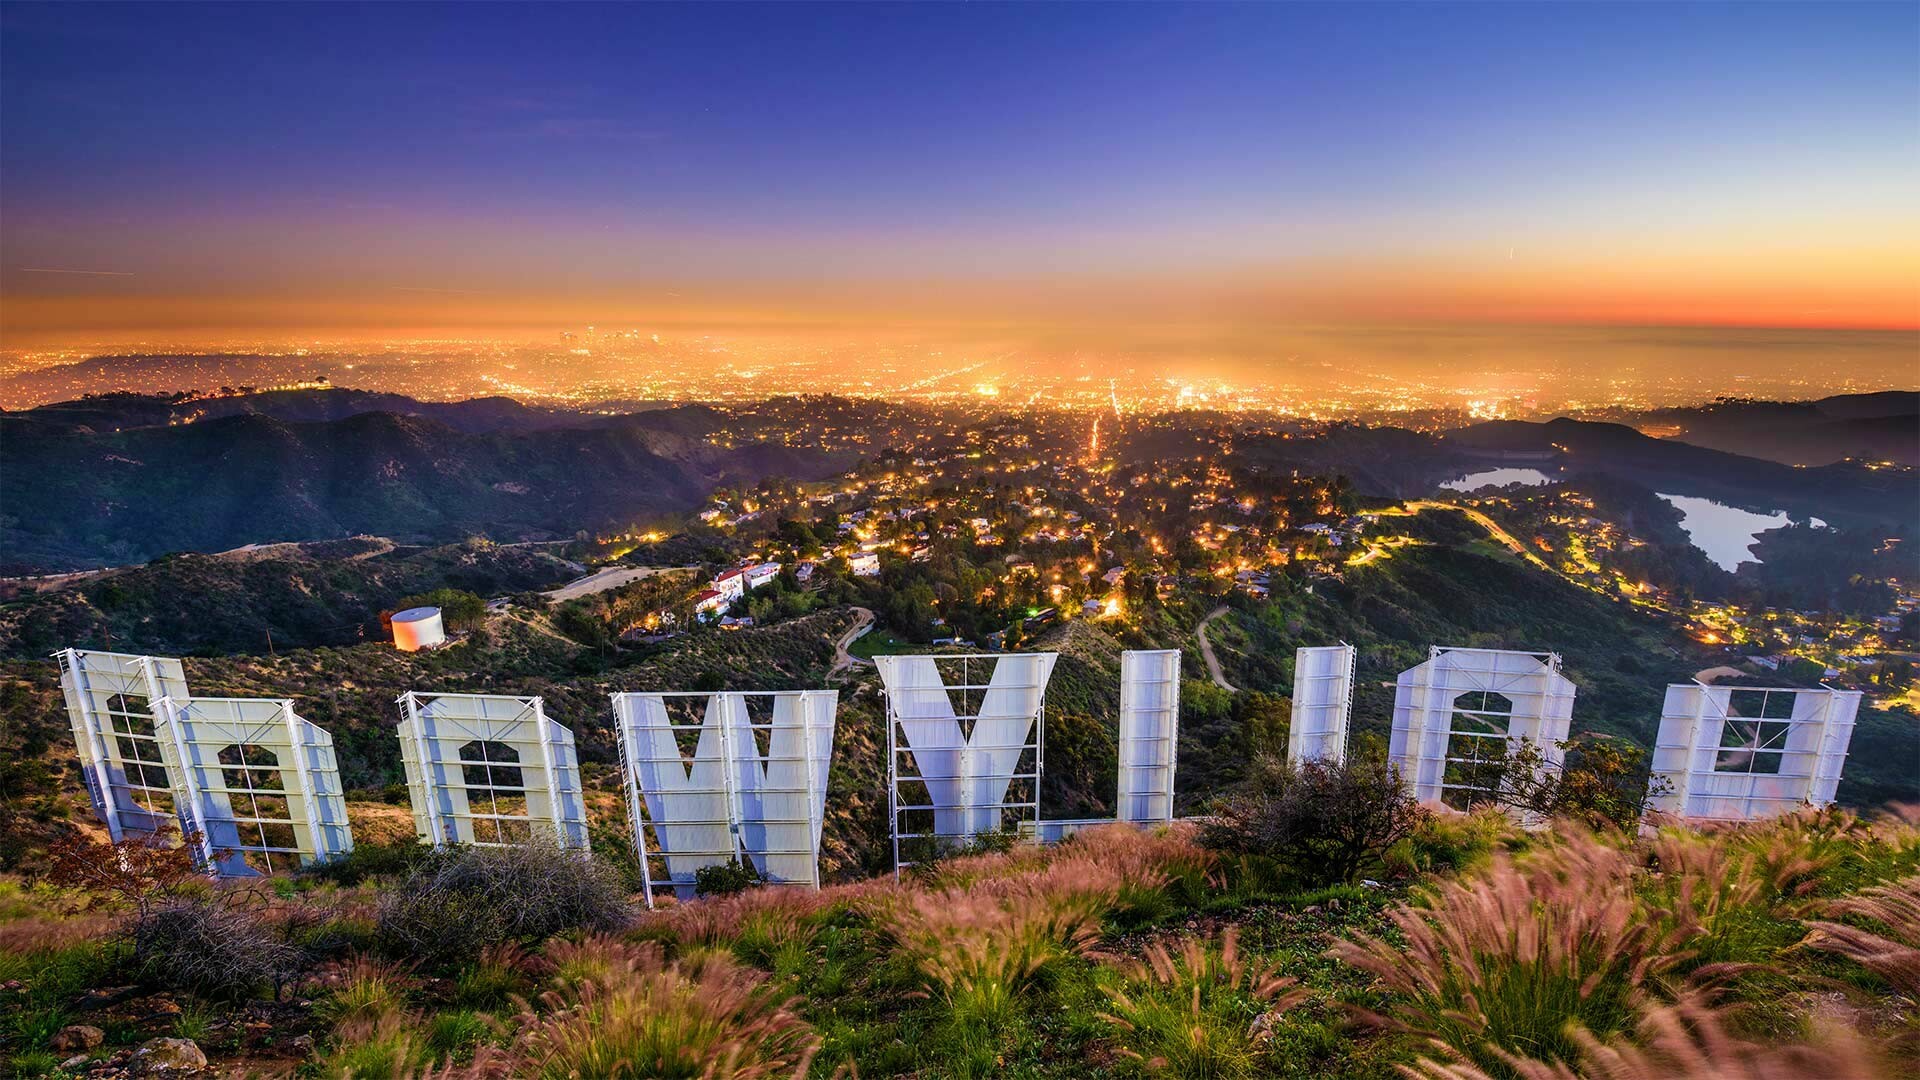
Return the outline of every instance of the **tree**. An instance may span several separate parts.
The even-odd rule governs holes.
[[[1309,884],[1351,883],[1392,845],[1411,835],[1429,813],[1405,790],[1395,769],[1371,762],[1348,761],[1338,764],[1310,761],[1296,769],[1275,755],[1257,757],[1246,780],[1216,804],[1201,837],[1207,846],[1226,852],[1272,859],[1292,875]]]
[[[1560,744],[1564,758],[1558,765],[1549,761],[1539,745],[1524,739],[1503,754],[1475,764],[1465,782],[1484,791],[1474,800],[1544,817],[1570,817],[1596,828],[1635,829],[1650,799],[1662,791],[1649,785],[1648,752],[1639,746],[1601,734],[1587,733]]]
[[[396,602],[396,610],[404,610],[415,607],[437,607],[442,611],[443,626],[450,631],[468,630],[483,625],[486,620],[486,601],[481,597],[468,591],[450,588],[442,588],[405,597]]]

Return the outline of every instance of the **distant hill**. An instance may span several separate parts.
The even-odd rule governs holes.
[[[1636,425],[1660,431],[1677,428],[1674,438],[1696,445],[1794,465],[1824,465],[1850,458],[1920,466],[1920,392],[1890,391],[1878,393],[1836,396],[1813,401],[1789,403],[1731,399],[1694,407],[1655,410],[1633,418]]]
[[[678,415],[679,410],[591,420],[588,426],[463,430],[431,417],[376,410],[317,420],[286,419],[258,408],[187,423],[140,424],[164,407],[132,396],[125,400],[99,398],[0,416],[0,567],[7,572],[133,564],[170,552],[222,550],[253,542],[326,539],[368,533],[420,544],[480,536],[506,541],[544,539],[694,508],[716,485],[782,475],[807,481],[832,475],[848,463],[841,456],[805,449],[747,444],[722,450],[689,433],[711,430],[710,418]],[[349,410],[366,399],[327,396],[255,403],[282,411]],[[489,401],[460,403],[471,427],[482,414],[510,418],[519,407]]]
[[[1829,521],[1876,522],[1905,525],[1920,518],[1920,491],[1916,491],[1911,473],[1900,470],[1877,471],[1849,463],[1802,468],[1642,434],[1628,425],[1560,419],[1547,422],[1492,421],[1453,432],[1444,441],[1456,448],[1484,453],[1550,454],[1567,476],[1610,474],[1626,478],[1664,493],[1703,496],[1764,513],[1783,510],[1796,515],[1815,515]]]
[[[532,430],[543,427],[576,425],[584,422],[581,414],[529,407],[507,397],[479,398],[456,402],[425,402],[397,394],[338,388],[281,390],[213,397],[193,397],[123,393],[97,395],[9,414],[9,418],[58,433],[108,433],[132,428],[177,425],[240,415],[260,415],[288,421],[311,422],[337,420],[368,413],[383,412],[428,419],[468,433]]]
[[[432,548],[402,548],[383,538],[364,538],[215,555],[186,554],[166,557],[149,564],[87,577],[45,592],[30,593],[0,606],[0,655],[36,659],[65,646],[190,655],[264,651],[270,638],[277,650],[349,644],[381,638],[380,614],[406,595],[453,587],[486,596],[549,586],[572,576],[578,567],[539,549],[475,542]]]

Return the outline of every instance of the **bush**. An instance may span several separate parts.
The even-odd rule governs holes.
[[[1276,757],[1262,756],[1238,789],[1218,802],[1202,834],[1203,843],[1219,851],[1272,859],[1302,885],[1351,883],[1387,849],[1409,836],[1429,815],[1404,789],[1396,772],[1384,766],[1350,760],[1342,764],[1308,762],[1296,769]]]
[[[300,951],[280,939],[259,914],[222,897],[187,899],[138,916],[132,923],[136,962],[144,979],[169,989],[186,990],[214,998],[241,998],[267,985],[277,990],[299,970]]]
[[[490,946],[535,941],[570,931],[619,929],[629,922],[632,915],[619,876],[589,855],[536,843],[511,847],[453,849],[420,862],[381,898],[377,919],[382,944],[398,954],[441,965],[463,961]]]
[[[433,854],[431,847],[417,840],[399,842],[358,844],[350,851],[332,859],[302,867],[298,872],[300,877],[347,886],[357,885],[369,878],[399,875],[406,872]],[[402,802],[406,798],[402,787]]]
[[[762,878],[749,861],[735,860],[725,864],[704,866],[695,871],[695,892],[697,896],[706,897],[732,895],[762,885]]]

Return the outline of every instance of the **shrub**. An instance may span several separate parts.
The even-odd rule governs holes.
[[[695,895],[705,897],[731,895],[759,886],[763,883],[761,877],[750,861],[734,860],[727,863],[700,867],[695,871]]]
[[[803,1073],[819,1046],[819,1038],[785,999],[759,976],[718,955],[690,965],[667,962],[659,945],[600,937],[567,948],[554,961],[564,969],[575,954],[592,954],[600,970],[566,981],[543,997],[544,1013],[526,1010],[512,1021],[518,1033],[505,1048],[480,1047],[466,1075],[473,1077],[554,1078],[727,1077],[741,1080]]]
[[[1591,829],[1635,830],[1650,800],[1665,792],[1663,779],[1650,784],[1648,751],[1621,739],[1597,733],[1587,733],[1559,744],[1564,756],[1559,764],[1550,763],[1541,747],[1525,738],[1496,756],[1469,767],[1468,784],[1486,789],[1480,801],[1517,810],[1534,819],[1564,818],[1579,821]]]
[[[1217,850],[1272,859],[1299,882],[1310,885],[1353,882],[1365,867],[1411,833],[1429,814],[1404,789],[1395,770],[1377,764],[1350,760],[1342,764],[1308,762],[1296,769],[1276,757],[1261,757],[1237,790],[1220,801],[1202,833],[1204,843]]]
[[[434,854],[433,848],[417,840],[409,840],[405,842],[356,844],[352,850],[333,859],[303,867],[297,872],[301,877],[346,886],[356,885],[370,878],[402,875]]]
[[[1478,870],[1488,864],[1497,852],[1514,850],[1529,845],[1529,836],[1506,812],[1489,807],[1466,814],[1428,815],[1406,839],[1395,845],[1382,858],[1388,872],[1408,876],[1428,873]]]
[[[1186,1078],[1230,1078],[1252,1075],[1258,1064],[1257,1026],[1271,1026],[1273,1017],[1303,1000],[1307,992],[1292,988],[1295,980],[1276,976],[1267,963],[1249,962],[1239,954],[1236,928],[1227,929],[1216,947],[1196,938],[1186,939],[1176,951],[1159,942],[1147,947],[1144,960],[1125,967],[1126,987],[1108,991],[1112,1011],[1104,1016],[1120,1031],[1116,1038],[1126,1056],[1140,1062],[1147,1071]]]
[[[1446,1045],[1481,1068],[1505,1074],[1504,1054],[1523,1054],[1551,1061],[1577,1061],[1579,1047],[1572,1033],[1574,1024],[1604,1040],[1632,1028],[1655,980],[1681,961],[1680,949],[1692,932],[1642,903],[1635,891],[1636,866],[1626,854],[1576,833],[1563,844],[1534,854],[1524,863],[1503,859],[1480,879],[1443,881],[1425,898],[1387,915],[1404,940],[1393,942],[1366,935],[1336,943],[1328,954],[1373,974],[1398,996],[1391,1013],[1392,1024]]]
[[[131,928],[135,944],[135,959],[143,978],[160,986],[216,998],[242,998],[266,985],[276,991],[300,969],[301,953],[279,937],[260,914],[225,897],[185,899],[135,918]]]
[[[438,964],[457,962],[489,946],[538,940],[569,931],[614,929],[626,925],[632,915],[617,875],[589,856],[537,843],[510,847],[457,849],[421,862],[382,897],[377,918],[382,943],[399,954]]]

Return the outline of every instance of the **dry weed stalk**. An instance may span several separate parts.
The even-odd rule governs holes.
[[[1857,926],[1825,920],[1812,921],[1804,945],[1845,956],[1874,971],[1902,993],[1920,1000],[1920,875],[1915,875],[1886,886],[1871,888],[1853,896],[1820,905],[1820,913],[1835,917],[1852,916],[1885,926],[1890,935],[1883,935]]]
[[[1573,1033],[1579,1045],[1578,1067],[1563,1061],[1545,1061],[1504,1052],[1499,1055],[1499,1068],[1487,1069],[1463,1060],[1424,1060],[1400,1070],[1412,1080],[1496,1080],[1502,1076],[1525,1080],[1809,1080],[1880,1080],[1888,1074],[1867,1043],[1851,1031],[1835,1028],[1814,1042],[1767,1046],[1737,1039],[1728,1032],[1721,1013],[1696,998],[1651,1009],[1640,1022],[1635,1038],[1604,1041],[1583,1030]]]
[[[573,977],[541,998],[541,1011],[525,1005],[511,1024],[518,1032],[507,1048],[481,1048],[470,1067],[444,1075],[493,1080],[536,1078],[726,1077],[741,1080],[804,1075],[821,1041],[788,1000],[756,974],[720,955],[707,954],[696,962],[670,963],[657,943],[633,943],[603,936],[549,946],[548,954],[557,969]]]

